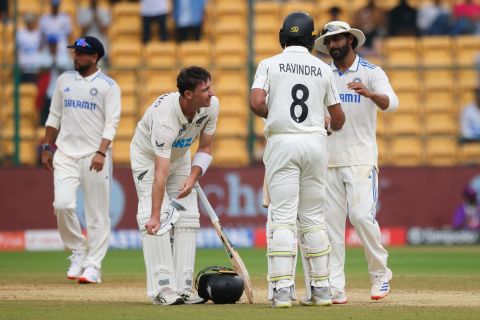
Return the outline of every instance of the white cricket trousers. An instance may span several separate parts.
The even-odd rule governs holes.
[[[57,217],[58,228],[62,239],[66,247],[76,253],[86,254],[83,264],[83,268],[91,264],[99,269],[108,249],[110,230],[110,219],[109,215],[110,203],[110,191],[112,172],[111,152],[107,150],[104,166],[101,172],[89,171],[93,154],[79,158],[72,158],[64,154],[61,150],[57,149],[53,158],[54,174],[54,211]],[[76,214],[77,190],[80,185],[83,190],[87,238],[83,235],[79,220]]]
[[[325,215],[327,230],[332,248],[329,265],[331,286],[343,292],[345,287],[345,275],[344,271],[345,257],[345,230],[347,214],[363,245],[368,265],[368,270],[371,276],[375,275],[386,274],[388,253],[382,245],[380,229],[376,219],[376,206],[378,190],[378,173],[374,166],[363,165],[359,166],[329,167],[327,173],[328,181],[327,188],[326,211]]]

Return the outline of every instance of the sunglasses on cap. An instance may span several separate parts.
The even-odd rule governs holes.
[[[328,32],[337,32],[335,31],[343,30],[348,31],[348,29],[343,26],[339,25],[327,25],[322,29],[321,34],[322,36],[326,34]]]
[[[83,38],[78,39],[75,43],[75,46],[77,46],[85,48],[92,48],[90,44],[86,42],[87,41]]]

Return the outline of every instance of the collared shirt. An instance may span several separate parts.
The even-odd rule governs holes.
[[[299,46],[290,46],[279,54],[261,61],[257,69],[252,89],[257,88],[265,90],[268,95],[267,103],[269,112],[265,124],[264,132],[267,137],[273,134],[296,133],[320,133],[326,135],[324,111],[325,106],[331,106],[340,102],[337,90],[334,83],[331,68],[319,59],[310,54],[306,48]]]
[[[190,147],[202,132],[208,135],[214,135],[219,112],[219,101],[214,95],[211,99],[211,106],[200,108],[190,123],[181,110],[179,101],[180,97],[180,92],[175,92],[159,96],[151,106],[147,110],[142,118],[139,122],[132,141],[139,147],[140,151],[146,158],[150,162],[154,161],[155,156],[159,156],[163,158],[169,158],[172,162],[181,157],[189,151]],[[147,162],[141,165],[147,165]]]
[[[393,111],[397,109],[399,101],[390,84],[387,76],[381,68],[370,63],[357,55],[353,64],[346,72],[341,73],[332,61],[331,65],[336,85],[338,89],[341,101],[342,108],[345,114],[346,121],[341,131],[335,132],[327,139],[330,153],[329,162],[329,167],[334,167],[356,165],[370,165],[377,166],[378,151],[376,139],[377,106],[372,100],[358,94],[347,88],[347,84],[351,82],[361,82],[368,90],[382,94],[386,94],[389,98],[389,106],[386,111]]]
[[[57,147],[68,156],[78,158],[95,152],[99,148],[102,138],[113,141],[120,118],[121,108],[121,92],[115,81],[104,74],[100,70],[85,78],[75,71],[67,71],[58,77],[46,125],[60,130],[56,142]]]

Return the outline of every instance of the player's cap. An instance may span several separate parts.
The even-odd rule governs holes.
[[[349,24],[345,22],[341,21],[331,21],[324,26],[319,37],[315,41],[315,48],[319,51],[328,55],[329,51],[324,42],[325,38],[336,34],[345,33],[349,33],[353,35],[358,41],[357,47],[361,47],[365,42],[365,36],[363,32],[359,29],[351,28]]]
[[[97,38],[90,36],[86,36],[76,40],[74,44],[67,46],[67,48],[78,50],[80,52],[94,54],[94,53],[98,53],[99,57],[99,59],[103,57],[105,53],[105,52],[104,48],[102,44]]]

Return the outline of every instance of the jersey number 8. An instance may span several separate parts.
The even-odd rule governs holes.
[[[308,107],[305,103],[309,96],[309,90],[305,85],[301,84],[297,84],[292,87],[291,93],[293,101],[290,107],[290,113],[291,117],[294,121],[298,123],[302,123],[306,119],[308,115]],[[298,91],[302,92],[301,98],[297,97]],[[299,110],[301,107],[301,113]]]

